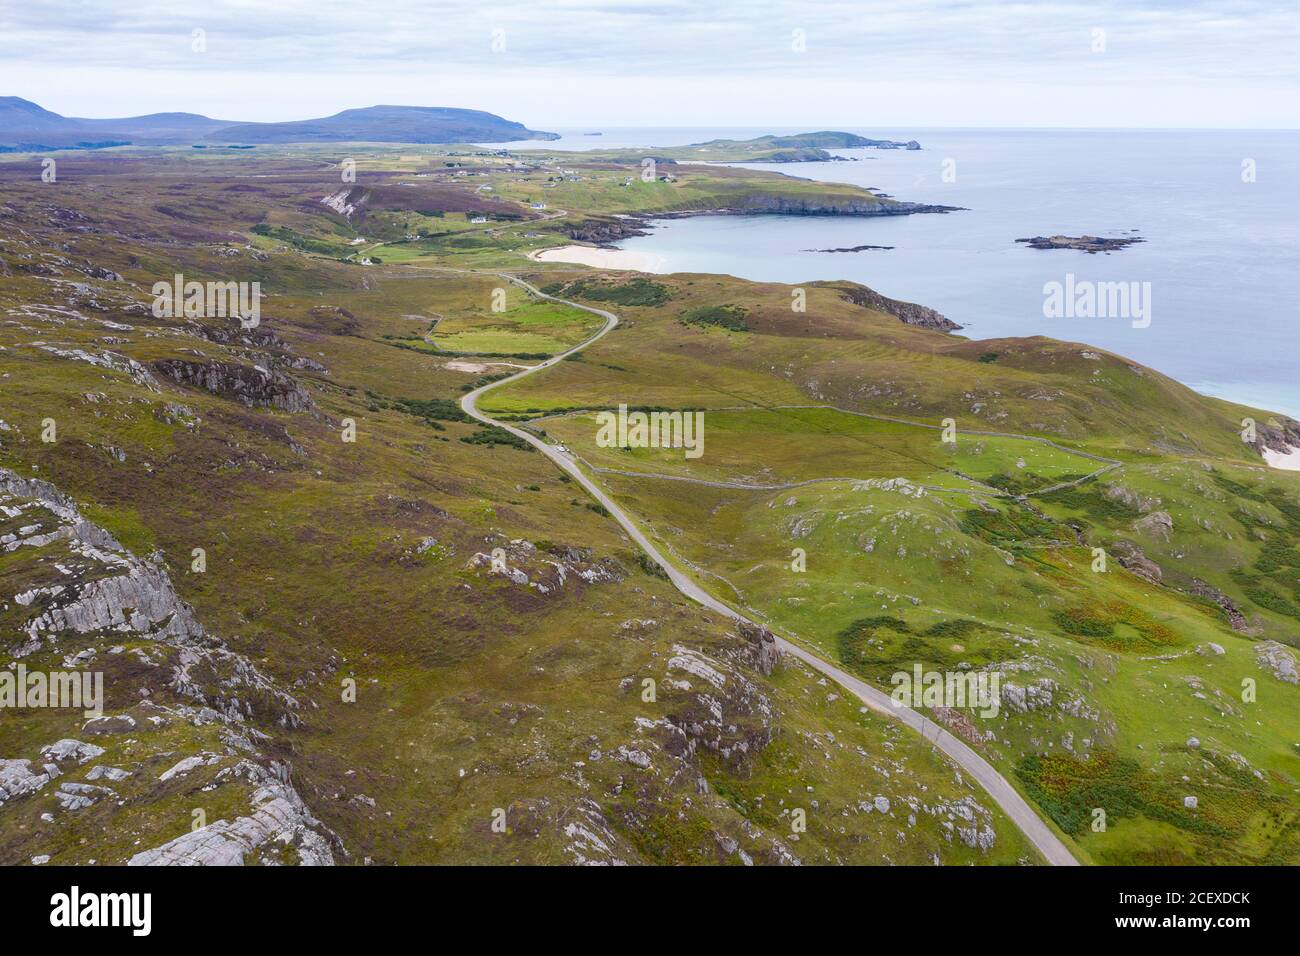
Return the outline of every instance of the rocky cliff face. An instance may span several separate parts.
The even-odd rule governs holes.
[[[939,213],[959,211],[960,207],[903,202],[883,199],[877,200],[830,200],[759,194],[752,194],[738,198],[728,209],[713,211],[743,215],[762,214],[811,216],[843,216],[868,217]]]
[[[139,558],[104,528],[85,518],[77,504],[53,485],[0,468],[0,543],[12,557],[7,567],[22,589],[6,597],[5,624],[22,637],[1,651],[13,673],[99,675],[103,692],[98,716],[89,700],[44,712],[60,715],[68,736],[28,754],[0,757],[0,819],[6,832],[25,834],[0,846],[0,863],[42,859],[79,863],[87,840],[69,839],[88,827],[100,833],[121,829],[125,844],[95,840],[98,862],[167,865],[239,864],[246,861],[330,864],[342,849],[336,837],[317,820],[292,785],[289,766],[264,755],[269,736],[256,726],[296,726],[301,705],[254,664],[205,631],[191,607],[180,598],[160,557]],[[242,804],[247,811],[208,821],[206,809]],[[129,823],[117,825],[117,812],[129,806]]]
[[[750,624],[742,621],[738,626],[738,632],[745,641],[751,665],[765,676],[770,676],[781,661],[782,656],[771,631],[766,628]]]
[[[1251,444],[1261,453],[1266,449],[1285,454],[1300,447],[1300,422],[1286,417],[1279,417],[1257,425],[1256,430],[1257,440]]]
[[[237,401],[249,407],[269,407],[292,413],[314,411],[316,407],[311,397],[292,378],[276,370],[219,361],[199,362],[176,359],[167,359],[152,363],[155,371],[179,384],[201,388],[219,396]]]
[[[602,246],[607,246],[627,238],[649,234],[650,230],[644,219],[589,219],[568,227],[565,231],[568,237],[577,241],[587,242]]]
[[[954,331],[962,327],[931,308],[888,298],[866,287],[851,283],[838,284],[842,297],[855,305],[892,315],[906,324],[939,331]]]
[[[679,210],[657,214],[605,219],[589,219],[567,226],[565,232],[570,239],[602,245],[608,245],[627,238],[649,234],[652,220],[680,218],[701,215],[761,215],[870,217],[941,213],[960,211],[960,207],[903,202],[885,198],[873,199],[836,199],[826,200],[754,193],[736,197],[728,206],[719,208]]]

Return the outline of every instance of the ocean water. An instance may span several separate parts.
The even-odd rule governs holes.
[[[1141,131],[885,129],[850,128],[866,136],[921,142],[922,151],[845,150],[840,155],[857,161],[757,166],[790,175],[874,187],[902,200],[967,207],[967,212],[872,219],[820,217],[701,217],[660,222],[651,235],[627,240],[622,247],[658,257],[664,270],[726,273],[750,279],[795,283],[820,279],[853,279],[889,296],[931,306],[965,327],[961,334],[976,338],[1043,335],[1095,345],[1125,355],[1207,393],[1300,417],[1300,131]],[[1067,282],[1067,273],[1079,282],[1124,282],[1149,292],[1148,324],[1133,315],[1047,318],[1044,285]],[[554,148],[570,149],[683,144],[719,137],[741,138],[792,129],[610,129],[598,137],[581,135],[595,129],[565,132]],[[1109,254],[1029,249],[1014,239],[1052,234],[1142,237],[1146,241]],[[811,252],[866,244],[894,247],[854,253]],[[1254,181],[1243,181],[1243,161],[1253,161]]]

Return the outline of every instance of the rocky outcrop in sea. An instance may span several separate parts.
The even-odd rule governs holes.
[[[1026,243],[1030,248],[1046,250],[1057,249],[1069,249],[1091,253],[1118,251],[1130,245],[1145,242],[1144,238],[1138,237],[1103,238],[1087,235],[1072,237],[1061,235],[1045,236],[1015,239],[1015,243]]]

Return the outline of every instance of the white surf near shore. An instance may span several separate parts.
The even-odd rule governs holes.
[[[666,260],[662,255],[646,252],[637,252],[619,249],[609,249],[578,245],[569,245],[535,252],[528,256],[536,261],[573,263],[599,268],[637,271],[654,273],[665,271]]]

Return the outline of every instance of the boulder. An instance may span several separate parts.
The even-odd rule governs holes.
[[[1166,511],[1156,511],[1133,522],[1132,528],[1141,533],[1168,541],[1173,529],[1173,522],[1171,516]]]
[[[1291,649],[1275,641],[1264,641],[1255,645],[1256,660],[1260,667],[1266,670],[1278,679],[1291,684],[1300,684],[1300,678],[1295,655]]]
[[[756,669],[765,676],[770,676],[781,659],[781,652],[771,631],[766,628],[746,622],[740,622],[738,629],[741,637],[746,641],[747,651]]]

